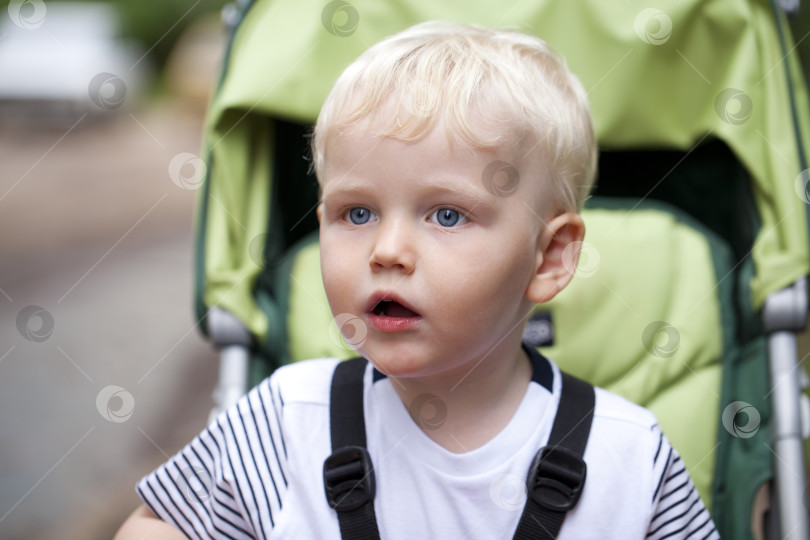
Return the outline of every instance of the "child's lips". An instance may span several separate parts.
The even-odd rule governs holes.
[[[389,293],[380,293],[372,297],[367,311],[370,324],[376,329],[385,332],[397,332],[411,329],[421,321],[421,315],[397,296]]]
[[[401,297],[389,292],[382,292],[373,294],[367,306],[367,312],[376,315],[393,317],[398,318],[406,318],[421,317],[415,308],[404,301]]]
[[[410,318],[419,316],[415,312],[403,305],[395,301],[389,301],[383,300],[376,305],[373,311],[373,314],[387,317],[402,318]]]

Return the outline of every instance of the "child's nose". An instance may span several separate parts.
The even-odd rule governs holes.
[[[378,271],[388,268],[396,269],[405,274],[409,274],[413,271],[416,257],[414,249],[413,233],[406,224],[399,220],[384,220],[377,228],[373,250],[369,261],[372,271]]]

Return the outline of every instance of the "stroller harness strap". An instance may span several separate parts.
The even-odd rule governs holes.
[[[590,432],[595,404],[595,394],[593,385],[560,371],[563,378],[559,404],[547,445],[539,450],[532,462],[527,479],[527,500],[515,533],[514,539],[553,539],[557,537],[567,512],[575,507],[583,490],[587,471],[586,463],[582,459]]]
[[[527,500],[513,539],[534,539],[549,540],[557,537],[567,512],[576,506],[584,486],[587,468],[582,458],[589,437],[595,403],[593,385],[562,372],[562,386],[560,400],[547,445],[540,449],[533,459],[527,478]],[[337,363],[331,385],[330,408],[330,432],[333,453],[325,460],[323,470],[325,492],[328,503],[337,511],[342,539],[380,539],[374,508],[375,484],[373,465],[367,450],[363,404],[363,377],[367,361],[361,357]]]
[[[340,362],[336,367],[331,384],[330,407],[330,428],[333,453],[325,460],[323,472],[326,497],[329,505],[337,511],[342,539],[380,540],[373,502],[375,494],[375,483],[373,467],[367,450],[363,402],[363,376],[367,362],[363,357]]]

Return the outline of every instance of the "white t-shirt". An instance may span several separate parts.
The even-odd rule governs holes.
[[[340,539],[337,515],[325,500],[322,463],[331,453],[329,422],[330,383],[337,359],[304,361],[281,368],[218,418],[176,456],[137,483],[138,494],[158,517],[175,525],[191,538],[243,538]],[[381,539],[511,539],[524,507],[527,474],[534,455],[547,442],[559,400],[561,380],[558,368],[542,356],[532,353],[534,377],[512,421],[487,444],[470,452],[453,454],[432,441],[414,422],[388,379],[368,365],[364,374],[364,405],[368,448],[376,478],[375,508]],[[567,514],[559,539],[720,538],[680,459],[658,427],[651,412],[598,388],[593,423],[584,458],[588,467],[585,487],[577,506]]]

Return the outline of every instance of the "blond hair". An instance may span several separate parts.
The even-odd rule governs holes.
[[[395,113],[379,135],[415,142],[428,133],[439,118],[443,118],[450,134],[481,149],[514,146],[540,150],[548,167],[539,175],[547,179],[560,209],[568,211],[580,210],[591,188],[596,168],[597,150],[586,92],[579,81],[567,68],[563,60],[541,39],[517,32],[447,22],[425,22],[409,28],[374,45],[350,65],[339,77],[322,107],[312,137],[313,168],[322,182],[327,140],[333,132],[347,127],[377,111],[384,102],[394,99]]]

